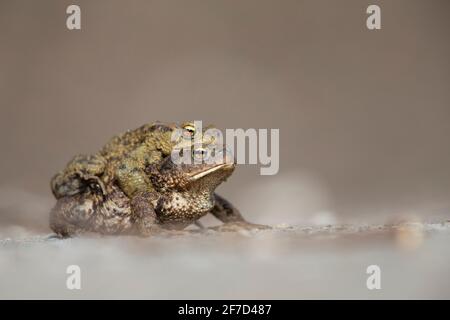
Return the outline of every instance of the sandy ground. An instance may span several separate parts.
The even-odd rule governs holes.
[[[38,236],[0,240],[0,298],[59,298],[68,299],[91,298],[182,299],[198,299],[243,298],[247,299],[360,298],[364,299],[397,298],[450,298],[450,281],[448,275],[450,268],[450,256],[448,248],[450,237],[450,222],[428,223],[411,222],[393,225],[345,225],[306,227],[279,225],[268,231],[219,232],[208,229],[202,232],[191,231],[181,235],[158,236],[145,239],[133,237],[102,237],[92,236],[61,240]],[[66,285],[66,268],[73,263],[81,267],[81,290],[67,290]],[[368,290],[366,286],[367,277],[366,268],[374,264],[381,268],[381,290]]]

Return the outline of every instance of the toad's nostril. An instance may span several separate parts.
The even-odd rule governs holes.
[[[206,149],[200,148],[198,148],[193,150],[193,156],[197,158],[199,158],[207,156],[208,152]]]

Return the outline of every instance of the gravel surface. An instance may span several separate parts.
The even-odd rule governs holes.
[[[450,260],[448,245],[450,238],[450,222],[428,223],[410,222],[393,225],[336,225],[313,227],[279,225],[270,230],[258,231],[220,232],[209,229],[202,232],[192,231],[148,238],[88,236],[68,239],[56,239],[47,235],[13,239],[9,238],[0,240],[0,298],[62,298],[66,299],[93,298],[211,299],[228,298],[298,299],[307,298],[360,298],[364,299],[395,298],[450,298],[450,282],[448,275]],[[81,267],[81,290],[70,290],[66,289],[67,267],[75,264]],[[374,264],[381,268],[381,290],[368,290],[366,286],[367,277],[366,268]]]

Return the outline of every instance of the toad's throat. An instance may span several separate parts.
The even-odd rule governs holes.
[[[194,194],[185,192],[173,192],[171,193],[165,194],[159,199],[156,207],[156,211],[158,218],[162,223],[175,222],[182,222],[187,225],[207,214],[210,209],[214,206],[214,197],[212,193],[206,192],[198,193]]]

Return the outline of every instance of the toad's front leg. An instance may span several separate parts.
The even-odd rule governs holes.
[[[219,231],[236,231],[244,229],[247,230],[270,229],[270,227],[265,225],[255,224],[246,221],[241,214],[238,209],[234,207],[231,203],[222,197],[217,194],[214,194],[215,200],[215,205],[210,211],[215,217],[224,223],[224,225],[213,228]]]
[[[138,236],[146,237],[162,232],[162,228],[159,224],[153,203],[156,198],[157,200],[157,195],[152,192],[141,192],[135,195],[134,195],[130,202],[130,203],[134,226],[134,231]]]

